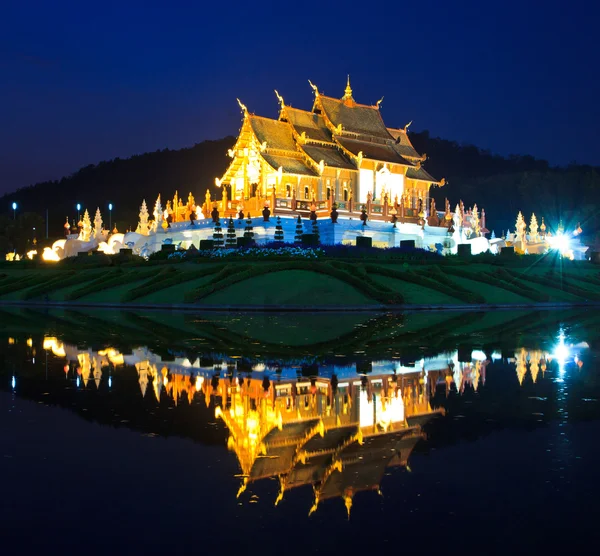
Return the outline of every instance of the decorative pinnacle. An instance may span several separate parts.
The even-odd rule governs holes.
[[[348,74],[347,79],[347,84],[345,90],[344,98],[345,100],[352,99],[352,89],[350,85],[350,78]]]

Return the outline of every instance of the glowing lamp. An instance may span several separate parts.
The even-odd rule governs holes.
[[[17,209],[17,204],[18,203],[14,202],[12,204],[12,209],[15,210]]]

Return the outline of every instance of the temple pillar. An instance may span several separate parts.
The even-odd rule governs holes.
[[[372,190],[372,199],[374,203],[376,199],[377,190],[376,192],[377,178],[377,165],[375,162],[373,165],[373,169]]]
[[[243,198],[247,200],[249,196],[248,192],[249,186],[248,182],[247,165],[247,159],[245,159],[243,163]]]
[[[336,171],[335,186],[334,195],[334,199],[337,203],[340,199],[340,193],[339,189],[340,181],[340,175],[341,171],[339,169],[337,170]]]

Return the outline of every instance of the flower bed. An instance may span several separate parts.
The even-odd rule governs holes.
[[[305,248],[298,246],[288,246],[280,244],[276,246],[266,246],[242,248],[224,248],[194,251],[192,255],[186,251],[177,251],[169,255],[168,260],[207,259],[215,260],[230,259],[259,260],[293,260],[297,259],[308,260],[315,260],[320,258],[324,255],[324,251],[319,248]]]

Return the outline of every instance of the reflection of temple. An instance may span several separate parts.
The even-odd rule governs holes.
[[[112,348],[96,351],[63,343],[55,337],[45,337],[43,348],[68,361],[65,372],[74,374],[84,387],[91,381],[99,387],[106,369],[126,365],[136,368],[141,395],[146,396],[150,385],[158,402],[164,402],[167,396],[177,404],[184,396],[190,404],[199,393],[207,406],[215,402],[217,414],[229,430],[228,447],[236,454],[243,476],[240,494],[254,482],[268,478],[277,478],[280,485],[278,503],[290,489],[310,484],[314,492],[313,512],[327,498],[341,498],[349,511],[356,492],[378,490],[385,470],[393,466],[405,466],[413,448],[423,436],[422,426],[435,414],[429,401],[438,389],[462,394],[469,389],[476,391],[485,385],[487,366],[491,359],[503,358],[497,351],[488,356],[481,351],[441,353],[409,364],[399,360],[359,361],[338,365],[334,362],[311,366],[254,364],[218,355],[192,359],[182,356],[165,359],[145,347],[135,348],[126,355]],[[552,352],[521,348],[507,361],[514,363],[519,384],[529,372],[534,383],[554,359],[561,368],[569,358],[579,365],[578,350],[588,344],[565,344],[563,337]]]
[[[221,402],[216,412],[224,421],[230,432],[228,446],[236,453],[244,478],[240,493],[253,481],[278,476],[280,483],[279,503],[287,490],[304,485],[312,485],[315,495],[314,511],[320,501],[330,498],[342,497],[349,512],[354,494],[364,490],[377,490],[386,467],[394,465],[406,465],[409,454],[422,435],[421,427],[434,413],[429,404],[429,396],[436,383],[437,374],[418,371],[400,375],[371,375],[338,382],[336,375],[326,378],[280,380],[273,384],[270,380],[254,378],[227,378],[220,381],[218,386]]]

